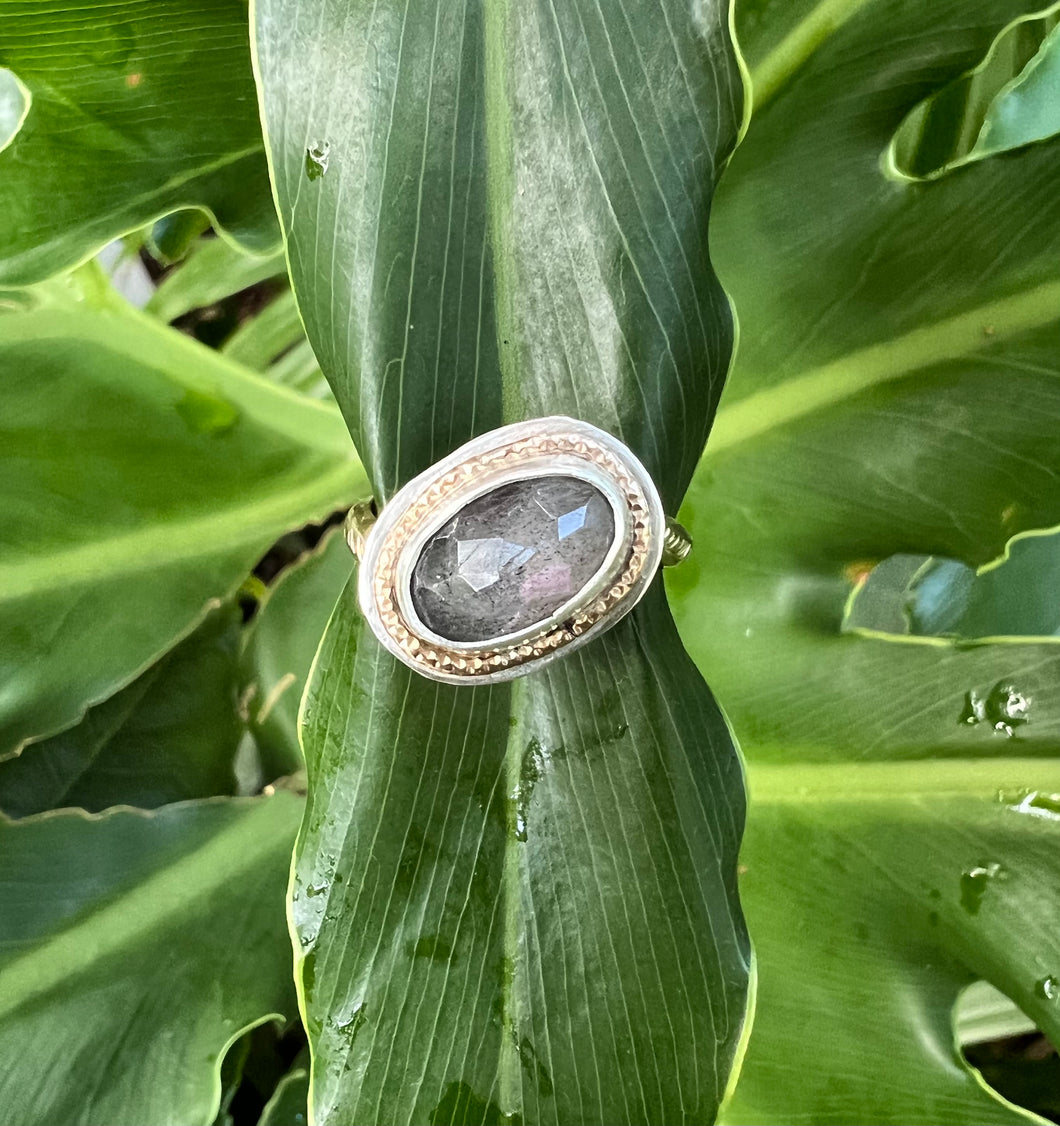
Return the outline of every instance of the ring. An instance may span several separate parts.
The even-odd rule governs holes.
[[[371,501],[353,506],[346,522],[346,540],[359,560],[358,601],[372,632],[393,655],[429,679],[454,683],[490,683],[516,678],[581,646],[616,623],[641,599],[660,565],[680,562],[692,547],[687,531],[665,517],[656,487],[641,462],[621,441],[589,423],[558,416],[507,425],[470,441],[405,485],[376,516]]]

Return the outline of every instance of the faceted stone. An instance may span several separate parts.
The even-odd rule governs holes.
[[[586,585],[603,563],[615,536],[614,512],[604,495],[593,485],[574,477],[548,476],[507,483],[472,501],[427,541],[412,572],[412,602],[423,623],[440,636],[452,641],[482,642],[526,628],[544,620]]]

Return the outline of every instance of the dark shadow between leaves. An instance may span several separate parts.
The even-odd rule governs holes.
[[[965,1062],[979,1073],[985,1084],[1001,1097],[1028,1111],[1055,1122],[1060,1122],[1060,1058],[1055,1047],[1011,999],[987,982],[981,980],[973,983],[962,991],[954,1007],[954,1023],[956,1042]],[[1054,990],[1060,1000],[1060,982],[1045,977],[1038,987],[1044,991]]]

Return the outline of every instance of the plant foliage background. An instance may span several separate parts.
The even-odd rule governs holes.
[[[0,2],[0,670],[0,1042],[0,1121],[37,1122],[844,1122],[1019,1123],[1057,1115],[1055,1041],[1060,1032],[1056,609],[1058,228],[1050,206],[1059,158],[1056,13],[1012,1],[800,0],[796,3],[457,3],[133,0],[85,4]],[[592,420],[632,444],[695,536],[694,556],[604,640],[550,670],[493,690],[435,687],[393,664],[362,629],[349,585],[354,564],[334,523],[370,487],[380,499],[470,435],[518,418],[560,411]]]

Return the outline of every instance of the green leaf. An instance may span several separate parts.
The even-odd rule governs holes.
[[[841,628],[845,632],[861,632],[904,635],[953,636],[965,610],[975,577],[975,570],[958,561],[901,553],[884,560],[858,577],[847,604]]]
[[[352,570],[353,559],[340,529],[329,531],[317,549],[283,571],[266,596],[246,636],[241,661],[241,697],[248,721],[259,747],[267,779],[299,770],[304,765],[298,738],[298,711],[311,665],[332,612]]]
[[[30,1125],[72,1124],[211,1123],[221,1096],[220,1062],[227,1048],[253,1025],[294,1015],[294,1000],[290,985],[290,949],[281,907],[290,851],[302,803],[288,794],[262,799],[222,799],[172,805],[152,814],[120,809],[95,817],[66,812],[18,822],[0,821],[0,901],[0,1048],[6,1063],[0,1076],[0,1119]]]
[[[741,774],[723,720],[676,640],[658,588],[642,612],[619,624],[586,653],[507,687],[469,689],[430,685],[385,654],[362,626],[350,585],[321,646],[305,707],[304,741],[312,786],[306,821],[297,849],[292,917],[306,954],[299,970],[315,1063],[312,1102],[315,1122],[488,1121],[563,1122],[710,1121],[724,1087],[742,1017],[747,955],[736,898],[734,863],[742,813]]]
[[[1060,740],[1060,650],[1054,644],[1002,644],[965,649],[938,639],[884,640],[841,633],[846,599],[875,563],[900,554],[945,556],[977,567],[997,557],[1014,534],[1059,522],[1059,241],[1049,204],[1060,167],[1055,139],[974,164],[929,184],[893,181],[881,169],[881,155],[909,110],[974,66],[1022,7],[998,0],[952,9],[887,0],[768,5],[750,0],[737,8],[737,31],[751,61],[755,114],[719,188],[711,244],[741,320],[740,348],[704,458],[682,514],[696,542],[690,561],[667,576],[683,639],[725,706],[748,758],[751,801],[743,890],[759,966],[756,1012],[743,1069],[725,1120],[734,1123],[960,1123],[1028,1120],[985,1089],[954,1048],[951,1010],[964,983],[983,976],[1011,997],[1055,1039],[1060,1012],[1034,992],[1060,962],[1055,860],[1060,827],[1047,802],[1018,810],[1027,795],[1057,793],[1056,756]],[[966,722],[969,698],[986,699],[1005,686],[1034,701],[1021,727]],[[1011,876],[990,883],[977,914],[961,908],[962,876],[995,863]]]
[[[170,322],[194,309],[205,307],[268,279],[285,277],[286,265],[282,250],[265,256],[248,254],[217,237],[196,242],[184,260],[164,277],[145,308],[163,321]]]
[[[609,17],[576,8],[562,18],[543,9],[519,16],[502,4],[484,15],[473,2],[408,22],[406,69],[387,78],[381,58],[397,55],[401,28],[381,29],[367,8],[348,15],[364,34],[341,28],[346,6],[323,0],[314,6],[328,27],[296,42],[281,30],[294,6],[269,0],[259,7],[257,51],[275,180],[288,239],[292,275],[308,333],[381,496],[470,436],[502,422],[501,385],[508,417],[551,413],[565,401],[625,439],[645,460],[668,502],[676,505],[699,457],[721,388],[730,333],[728,313],[707,258],[706,227],[713,182],[737,126],[739,90],[721,22],[700,24],[684,7]],[[306,173],[306,153],[327,147],[326,172]],[[334,43],[348,43],[350,54],[341,75],[332,64]],[[425,90],[411,69],[436,64]],[[658,69],[665,65],[678,77],[672,91]],[[531,39],[507,45],[503,37],[524,31]],[[343,194],[349,184],[359,193],[354,207]],[[298,113],[281,119],[277,108],[298,106]],[[570,54],[582,37],[593,49]],[[545,59],[548,43],[561,54]],[[559,302],[559,284],[572,300]]]
[[[235,784],[233,761],[242,730],[236,714],[236,654],[241,616],[237,606],[229,605],[211,614],[197,630],[129,686],[89,711],[78,725],[30,747],[17,757],[0,762],[0,811],[17,818],[65,806],[77,806],[92,812],[120,804],[149,808],[185,799],[233,793]]]
[[[228,236],[246,249],[262,253],[276,248],[279,238],[267,177],[247,46],[246,5],[237,0],[138,0],[131,4],[93,4],[72,9],[62,0],[37,0],[33,4],[7,3],[0,8],[0,64],[19,78],[31,102],[20,131],[0,154],[0,201],[0,285],[36,282],[85,260],[110,240],[177,209],[200,208]]]
[[[1060,807],[1022,805],[1018,790],[1004,793],[1004,787],[1031,777],[1060,792],[1060,765],[1012,758],[1003,760],[842,765],[801,764],[752,768],[749,831],[742,858],[746,871],[741,882],[760,962],[756,1013],[743,1074],[724,1122],[1020,1123],[1044,1121],[999,1101],[962,1064],[954,1043],[952,1008],[959,991],[976,977],[991,980],[1053,1038],[1060,1029],[1060,1013],[1046,983],[1055,975],[1060,992],[1060,944],[1056,942],[1054,889],[1060,880],[1057,840]]]
[[[305,341],[305,335],[293,293],[288,290],[280,294],[258,314],[244,322],[223,345],[222,351],[232,359],[258,370],[266,368],[272,361],[298,343]]]
[[[600,642],[512,686],[473,689],[431,684],[388,657],[363,625],[348,585],[323,640],[303,708],[310,800],[296,855],[292,915],[305,955],[298,969],[314,1063],[310,1105],[314,1122],[709,1122],[727,1081],[743,1018],[748,953],[734,883],[743,801],[740,768],[722,715],[678,643],[659,588]],[[707,259],[707,216],[714,181],[739,126],[739,82],[722,13],[678,3],[425,5],[317,3],[258,0],[254,20],[267,138],[296,292],[307,330],[381,498],[465,439],[507,420],[566,411],[619,433],[647,463],[670,506],[677,504],[699,455],[719,396],[731,340],[728,308]]]
[[[150,228],[141,233],[145,243],[151,254],[161,265],[171,265],[183,259],[195,245],[196,241],[209,229],[210,219],[204,212],[196,210],[183,210],[164,215],[153,223]]]
[[[1060,579],[1060,539],[1055,529],[1042,532],[1030,532],[1016,537],[1006,545],[1005,555],[996,566],[982,567],[968,586],[967,603],[961,619],[956,623],[955,633],[968,638],[1019,635],[1033,637],[1060,637],[1060,607],[1056,598],[1057,584]]]
[[[233,594],[255,562],[279,535],[355,500],[362,480],[338,412],[280,389],[108,296],[82,296],[54,287],[32,294],[33,308],[2,315],[0,370],[7,374],[4,412],[0,422],[0,490],[4,545],[0,566],[0,752],[70,726],[89,707],[122,688],[195,626],[212,604]]]
[[[315,398],[333,399],[330,387],[321,371],[314,352],[308,340],[303,340],[295,345],[267,369],[267,373],[271,379]]]

